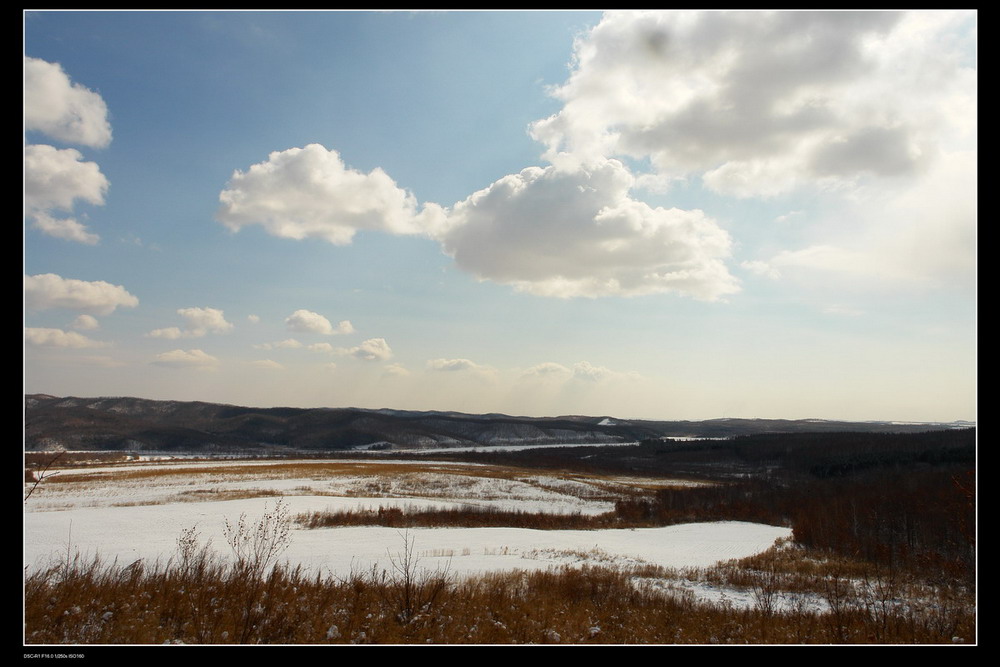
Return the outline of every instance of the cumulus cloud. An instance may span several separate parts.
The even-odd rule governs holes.
[[[738,285],[724,264],[731,246],[730,236],[700,210],[653,208],[628,196],[635,179],[618,160],[600,160],[581,167],[533,167],[505,177],[454,206],[449,215],[447,227],[438,234],[444,248],[461,268],[487,280],[512,285],[518,290],[546,296],[566,297],[629,296],[672,291],[710,301],[738,291]]]
[[[323,353],[334,353],[334,348],[331,344],[327,343],[316,343],[314,344],[310,344],[307,348],[309,351]]]
[[[219,333],[227,332],[233,328],[233,324],[225,320],[223,310],[212,308],[206,308],[192,307],[179,309],[177,312],[185,319],[187,328],[196,336],[201,336],[208,332]]]
[[[470,360],[462,358],[450,359],[440,358],[427,361],[427,368],[431,370],[451,372],[457,371],[476,370],[483,367]]]
[[[185,334],[180,328],[175,326],[176,327],[170,327],[162,328],[151,331],[147,334],[147,337],[154,338],[159,338],[171,340],[181,338],[185,336]]]
[[[99,328],[99,322],[93,316],[85,314],[81,314],[72,322],[71,327],[78,330],[95,330]]]
[[[215,308],[208,308],[193,307],[178,309],[177,313],[185,319],[185,328],[173,327],[161,328],[150,332],[147,336],[155,338],[175,339],[180,338],[197,338],[205,336],[208,332],[217,333],[225,333],[233,328],[233,324],[225,320],[223,311]]]
[[[833,12],[670,12],[607,12],[600,24],[576,42],[571,76],[552,92],[563,104],[561,111],[532,125],[532,135],[547,146],[546,157],[555,163],[624,155],[650,160],[657,173],[674,178],[700,174],[707,187],[735,196],[771,196],[826,179],[851,182],[863,176],[893,177],[918,172],[936,152],[935,134],[942,124],[954,122],[942,110],[948,101],[965,99],[973,81],[957,62],[950,44],[955,27],[974,18],[973,13]]]
[[[376,230],[399,234],[419,233],[440,214],[439,207],[432,205],[419,212],[416,197],[401,188],[381,169],[377,168],[366,174],[346,166],[337,152],[318,144],[311,144],[304,147],[272,152],[267,161],[253,165],[246,171],[235,171],[220,198],[221,206],[216,215],[216,219],[234,232],[248,225],[261,225],[271,235],[294,239],[319,238],[337,245],[348,245],[357,231]]]
[[[968,41],[975,12],[916,12],[659,11],[606,13],[598,26],[576,39],[569,79],[551,90],[562,108],[529,127],[549,163],[506,176],[448,208],[418,201],[378,169],[366,174],[347,168],[337,153],[317,144],[272,153],[267,161],[235,173],[220,198],[219,220],[233,230],[257,223],[273,235],[298,239],[315,237],[346,245],[358,230],[424,235],[437,241],[458,267],[478,277],[536,295],[569,298],[675,293],[707,301],[720,300],[741,288],[727,267],[732,245],[729,234],[704,211],[649,206],[632,195],[642,189],[666,192],[678,181],[734,198],[772,198],[807,189],[839,201],[866,202],[873,214],[860,214],[891,239],[916,201],[949,199],[950,179],[929,179],[963,150],[974,153],[976,143],[974,43]],[[945,243],[948,257],[932,262],[968,272],[969,226],[946,215],[921,226],[922,237]],[[816,247],[742,264],[750,272],[778,277],[780,268],[816,259],[831,265],[839,262],[826,249],[837,245],[816,237]],[[875,266],[892,247],[872,233],[870,249],[843,249],[842,256],[860,253]],[[872,201],[870,191],[896,190],[893,200]],[[974,178],[955,190],[974,202]],[[913,259],[938,244],[914,241]]]
[[[288,330],[304,333],[316,333],[324,335],[347,334],[354,333],[354,328],[348,320],[342,320],[335,328],[327,318],[317,313],[303,309],[296,311],[285,320]]]
[[[100,315],[108,315],[118,307],[136,307],[139,302],[138,298],[128,292],[124,287],[101,281],[87,281],[63,278],[55,274],[41,274],[32,276],[24,275],[24,292],[25,306],[30,310],[41,310],[57,308],[72,309]]]
[[[83,161],[83,156],[76,148],[58,149],[52,146],[41,144],[26,146],[24,155],[25,207],[31,214],[51,209],[71,210],[78,199],[97,205],[102,204],[109,184],[96,163]]]
[[[487,365],[483,365],[464,358],[454,358],[452,359],[440,358],[427,361],[426,368],[430,371],[436,372],[469,374],[477,378],[491,380],[496,378],[498,374],[497,369]]]
[[[112,135],[107,106],[99,94],[77,83],[73,83],[58,63],[50,63],[40,59],[24,56],[24,122],[26,130],[42,132],[59,141],[98,148],[106,147],[111,141]]]
[[[32,226],[36,229],[49,236],[77,242],[87,245],[96,245],[101,238],[96,234],[89,232],[85,226],[72,218],[56,219],[46,213],[42,212],[33,215]]]
[[[71,211],[76,201],[80,200],[97,205],[102,205],[109,184],[96,163],[83,161],[82,153],[74,149],[59,149],[46,145],[27,145],[24,152],[24,203],[26,215],[32,219],[33,227],[50,236],[92,245],[99,241],[99,236],[88,231],[84,225],[71,218],[57,219],[50,214],[53,209]]]
[[[46,235],[91,246],[99,242],[99,236],[87,230],[86,226],[74,218],[56,218],[50,213],[54,210],[72,211],[77,200],[97,205],[103,205],[108,182],[96,163],[83,160],[82,153],[72,148],[60,149],[44,144],[31,144],[24,148],[24,203],[26,216],[32,220],[32,227]],[[111,128],[107,118],[107,107],[99,94],[71,81],[59,65],[34,58],[24,57],[24,126],[26,130],[41,132],[59,141],[100,148],[111,142]]]
[[[338,350],[341,354],[352,356],[367,361],[377,361],[386,360],[392,357],[393,353],[390,347],[384,338],[372,338],[364,341],[358,346],[347,348],[342,348]]]
[[[158,354],[151,363],[162,366],[177,368],[187,368],[208,369],[216,367],[219,363],[218,359],[210,355],[199,349],[184,350],[177,349],[172,351]]]
[[[72,348],[87,348],[106,347],[107,343],[96,341],[76,332],[52,328],[25,328],[24,334],[26,343],[33,346]]]

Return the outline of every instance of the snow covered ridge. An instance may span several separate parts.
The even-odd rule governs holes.
[[[333,408],[258,408],[199,402],[159,401],[127,397],[77,398],[37,394],[25,396],[25,450],[36,450],[58,447],[69,449],[124,449],[206,453],[283,448],[294,450],[330,451],[356,449],[414,449],[524,444],[617,443],[666,438],[722,438],[760,433],[861,431],[868,432],[910,432],[967,427],[968,423],[938,424],[906,424],[895,422],[843,422],[823,420],[721,419],[701,421],[660,421],[578,416],[520,417],[492,413],[480,415],[449,412],[423,412],[385,409]]]

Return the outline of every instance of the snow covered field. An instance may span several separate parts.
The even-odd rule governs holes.
[[[415,461],[331,462],[217,461],[95,467],[66,470],[41,484],[24,507],[24,565],[31,569],[77,554],[88,557],[96,554],[124,565],[139,559],[166,561],[177,553],[177,538],[192,527],[222,557],[231,556],[224,534],[225,522],[235,523],[244,513],[251,525],[281,499],[291,515],[330,509],[394,507],[447,507],[470,505],[529,511],[598,514],[612,509],[614,498],[632,487],[648,487],[649,480],[584,476],[554,477],[485,466]],[[690,524],[648,529],[562,531],[503,528],[421,528],[407,531],[381,527],[304,529],[294,524],[284,560],[323,573],[341,576],[375,567],[388,568],[403,550],[406,537],[411,539],[420,567],[460,575],[497,570],[542,569],[565,564],[708,566],[722,560],[745,557],[769,548],[777,539],[789,536],[789,529],[748,523],[728,522]]]

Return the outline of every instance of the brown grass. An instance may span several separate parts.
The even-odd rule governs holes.
[[[932,610],[907,606],[889,608],[881,616],[854,597],[830,612],[797,611],[782,613],[760,609],[736,610],[719,605],[698,603],[688,596],[667,596],[639,584],[626,573],[602,568],[564,569],[546,572],[494,574],[460,580],[441,572],[426,572],[400,558],[391,569],[355,573],[341,579],[306,573],[303,569],[279,567],[251,577],[195,550],[193,557],[164,565],[139,562],[126,566],[79,560],[25,577],[25,642],[31,644],[279,643],[284,644],[341,643],[569,643],[573,644],[714,643],[963,643],[976,641],[974,613],[956,604]]]

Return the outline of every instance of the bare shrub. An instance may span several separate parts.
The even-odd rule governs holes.
[[[448,568],[433,570],[418,567],[420,558],[415,554],[415,538],[406,531],[401,534],[403,548],[395,554],[388,553],[391,566],[389,576],[390,585],[388,589],[398,612],[396,617],[399,622],[405,624],[411,623],[418,614],[425,614],[431,611],[436,601],[451,583]]]
[[[239,572],[254,576],[260,576],[276,563],[278,559],[287,549],[290,543],[290,523],[287,504],[280,498],[269,512],[267,509],[255,525],[250,525],[243,513],[235,524],[230,523],[228,517],[225,521],[224,535],[236,559],[236,568]]]

